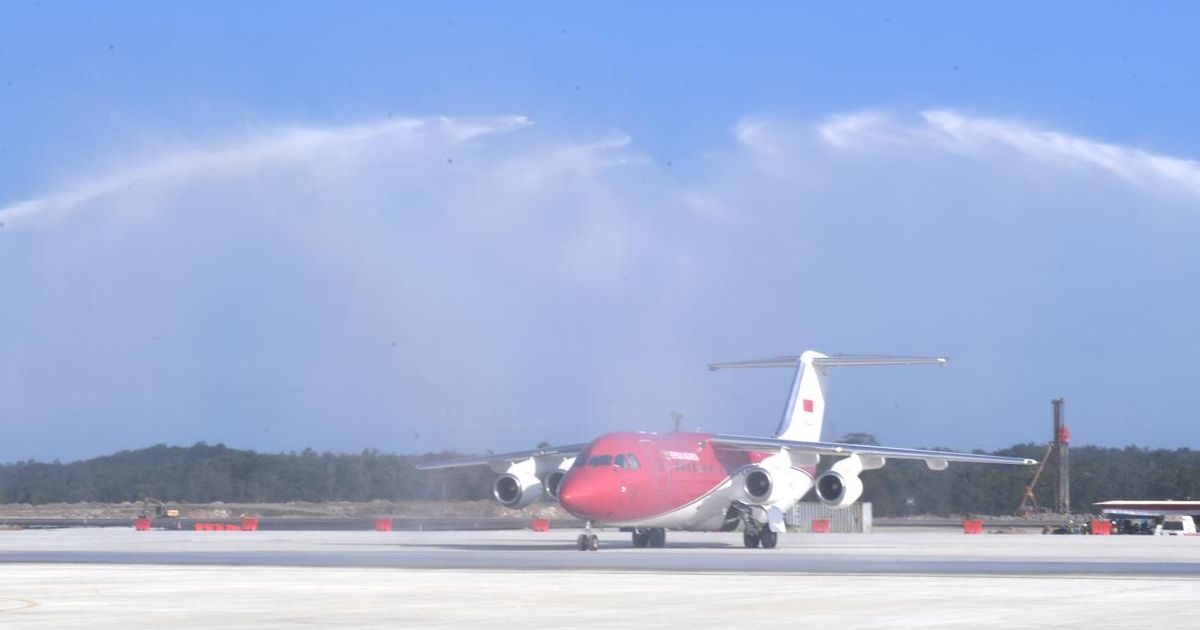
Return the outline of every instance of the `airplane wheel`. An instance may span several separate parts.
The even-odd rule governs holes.
[[[599,540],[597,535],[593,534],[587,537],[587,549],[591,551],[597,551],[599,547]]]
[[[651,547],[660,548],[665,545],[666,533],[664,528],[652,528],[649,533],[649,544]]]
[[[761,533],[759,541],[763,549],[775,548],[778,541],[778,533],[768,529]]]
[[[632,535],[632,540],[634,547],[643,548],[648,545],[650,538],[650,533],[634,531]]]
[[[747,530],[743,531],[743,540],[745,548],[756,548],[759,544],[759,536],[754,532]]]
[[[580,534],[577,539],[577,550],[583,551],[588,549],[588,538],[585,534]]]

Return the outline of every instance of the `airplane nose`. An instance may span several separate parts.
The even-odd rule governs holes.
[[[578,474],[568,474],[561,484],[559,492],[559,500],[564,509],[574,515],[585,518],[594,516],[596,507],[596,496],[595,489]]]

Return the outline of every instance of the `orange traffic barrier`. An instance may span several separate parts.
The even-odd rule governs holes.
[[[963,521],[963,529],[965,534],[983,534],[983,520],[977,520],[967,519]]]
[[[1090,532],[1094,535],[1111,535],[1111,521],[1101,519],[1091,520],[1090,527]]]
[[[259,527],[259,517],[249,517],[243,516],[241,519],[241,525],[240,529],[243,531],[257,531]]]
[[[240,525],[236,524],[214,523],[208,523],[198,522],[194,524],[194,531],[244,531],[244,528]],[[257,528],[257,524],[255,522],[255,529]]]
[[[151,524],[151,519],[147,517],[139,517],[134,519],[134,527],[136,531],[149,531]]]
[[[545,532],[549,531],[550,527],[549,519],[545,518],[534,518],[531,522],[531,527],[534,532]]]
[[[375,531],[386,532],[393,531],[393,519],[389,517],[385,518],[376,518],[374,524]]]
[[[811,533],[831,533],[831,519],[812,519],[811,524]]]

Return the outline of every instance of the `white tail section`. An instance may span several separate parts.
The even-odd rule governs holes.
[[[820,441],[824,415],[827,369],[833,367],[933,364],[944,365],[949,359],[941,357],[903,357],[858,355],[832,357],[810,350],[799,356],[789,356],[758,360],[710,364],[710,370],[740,368],[793,367],[796,371],[785,410],[774,436],[779,439],[811,442]]]

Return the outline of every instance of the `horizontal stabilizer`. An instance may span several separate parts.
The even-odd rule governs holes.
[[[819,368],[834,367],[909,365],[946,365],[949,359],[944,357],[892,356],[869,355],[842,355],[838,356],[819,356],[811,359],[812,365]],[[793,368],[801,364],[802,355],[743,361],[713,363],[708,366],[710,370],[742,368]]]

